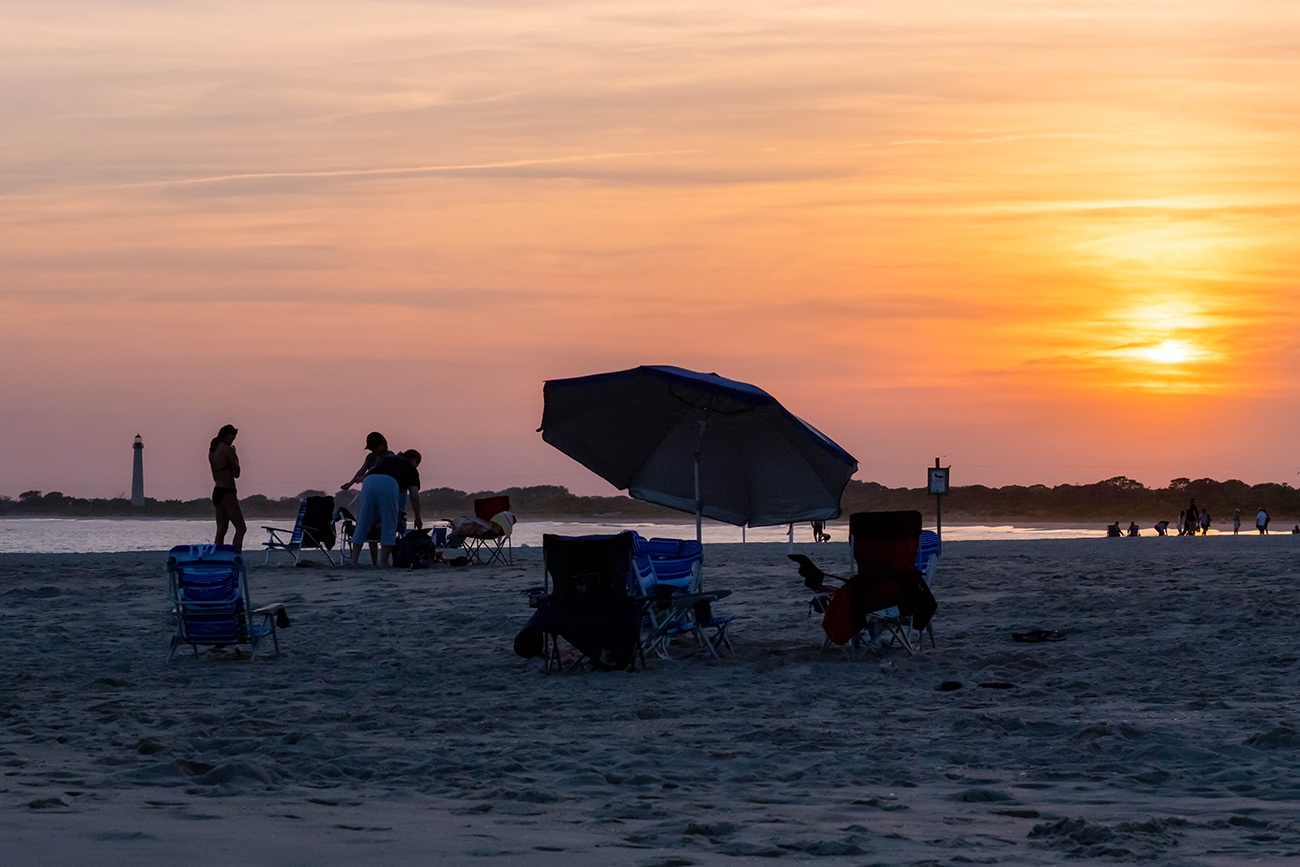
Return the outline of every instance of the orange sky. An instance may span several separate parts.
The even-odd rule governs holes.
[[[1300,248],[1300,8],[1284,2],[964,2],[854,3],[494,2],[67,3],[0,5],[0,319],[1,495],[34,488],[92,497],[129,492],[132,437],[143,434],[149,495],[191,498],[207,492],[206,443],[223,422],[241,427],[242,490],[281,495],[337,486],[357,468],[367,430],[426,453],[425,483],[474,490],[552,482],[588,494],[610,490],[538,436],[542,380],[655,363],[707,370],[761,385],[860,459],[859,479],[917,487],[936,455],[953,465],[954,484],[1091,482],[1123,473],[1153,487],[1179,476],[1295,482]]]

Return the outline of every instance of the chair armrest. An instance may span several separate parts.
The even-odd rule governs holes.
[[[285,604],[281,603],[273,603],[253,609],[252,614],[274,614],[286,610]]]

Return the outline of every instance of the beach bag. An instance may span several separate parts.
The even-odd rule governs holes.
[[[905,584],[903,598],[899,605],[900,614],[905,617],[911,617],[911,627],[919,631],[927,627],[937,610],[937,601],[920,573],[916,573],[913,579]]]
[[[436,551],[432,541],[429,536],[430,530],[425,528],[408,532],[398,540],[393,552],[393,565],[398,568],[417,569],[427,568],[434,562]]]
[[[845,585],[833,593],[823,615],[823,628],[830,641],[838,645],[846,644],[852,640],[862,628],[862,621],[854,612],[854,602],[849,587]]]

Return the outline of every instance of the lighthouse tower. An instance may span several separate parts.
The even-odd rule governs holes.
[[[135,438],[133,447],[134,451],[131,502],[133,506],[141,506],[145,505],[144,492],[143,465],[143,445],[141,436],[137,434]]]

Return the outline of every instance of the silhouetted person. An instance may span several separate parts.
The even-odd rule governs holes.
[[[383,434],[373,430],[366,436],[365,447],[367,454],[361,466],[351,479],[340,486],[340,490],[348,490],[354,485],[362,483],[365,478],[383,458],[393,455]],[[379,564],[378,536],[376,539],[368,541],[372,564]],[[365,531],[369,534],[370,528]]]
[[[1139,528],[1136,523],[1131,521],[1129,526],[1127,535],[1130,537],[1139,537]]]
[[[209,461],[214,483],[212,502],[215,510],[216,526],[215,544],[224,544],[227,529],[233,525],[235,531],[231,541],[232,546],[242,550],[242,543],[246,533],[246,525],[238,500],[235,480],[240,476],[240,465],[233,443],[238,431],[233,425],[227,424],[220,428],[218,435],[210,441]]]
[[[420,482],[418,467],[421,462],[420,452],[411,449],[381,459],[363,480],[352,549],[351,564],[358,565],[361,548],[371,528],[377,521],[380,525],[380,567],[390,567],[392,551],[396,543],[398,516],[404,499],[410,504],[416,530],[423,527],[419,498]]]
[[[1269,516],[1265,509],[1261,506],[1256,516],[1256,526],[1259,534],[1264,535],[1268,533]]]

